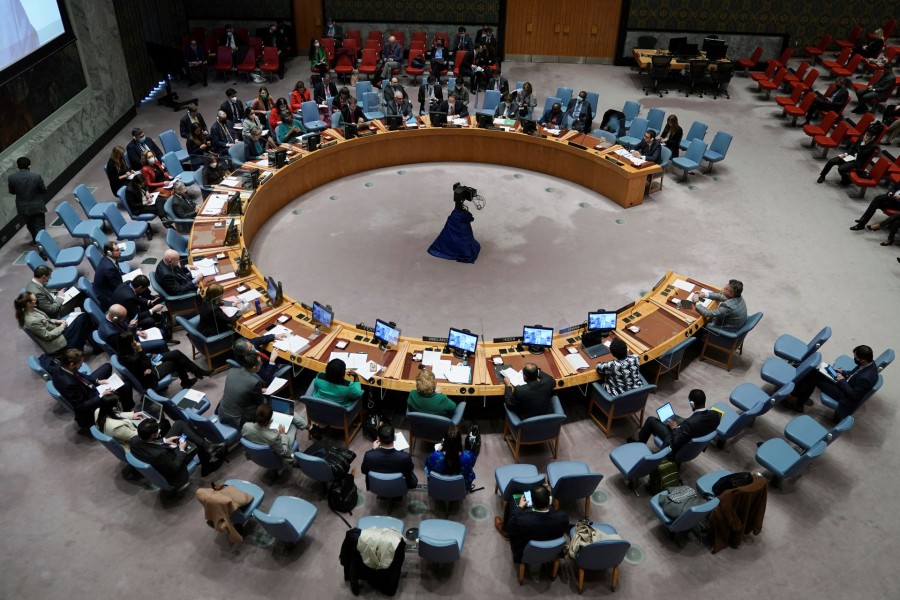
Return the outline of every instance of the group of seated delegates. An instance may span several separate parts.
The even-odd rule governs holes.
[[[850,173],[854,171],[859,167],[869,162],[879,148],[875,137],[880,130],[881,124],[872,125],[843,153],[839,154],[826,162],[819,175],[817,183],[824,183],[827,174],[836,166],[841,179],[841,185],[849,186],[851,182]],[[851,160],[845,160],[849,157],[856,157]]]
[[[147,329],[158,327],[166,340],[171,340],[171,332],[168,317],[161,314],[166,308],[160,297],[151,296],[149,278],[145,275],[138,275],[129,281],[125,281],[118,286],[109,297],[110,304],[117,304],[123,306],[126,310],[126,320],[131,321],[136,319],[137,326],[142,329]]]
[[[178,488],[185,486],[189,480],[187,465],[193,460],[194,456],[198,456],[201,464],[201,475],[205,476],[217,470],[224,463],[225,443],[212,443],[197,433],[184,421],[174,422],[164,434],[159,423],[153,419],[144,419],[137,425],[137,435],[130,439],[130,451],[134,457],[153,466],[173,487]],[[182,435],[186,436],[186,441],[179,440]],[[188,448],[188,441],[192,447]]]
[[[888,232],[888,238],[880,245],[893,246],[896,234],[900,226],[900,181],[892,184],[886,193],[875,196],[863,214],[849,230],[858,231],[866,228],[874,232],[885,228]],[[869,221],[878,210],[888,211],[886,210],[897,211],[886,219],[879,223],[868,225]]]
[[[129,411],[134,407],[132,386],[126,382],[114,391],[108,388],[101,394],[96,387],[100,384],[106,384],[113,373],[112,366],[108,363],[98,366],[89,375],[79,372],[84,362],[84,354],[78,349],[68,349],[51,366],[49,373],[54,386],[62,397],[72,406],[75,412],[75,421],[82,430],[88,429],[95,423],[95,410],[100,406],[102,397],[111,396],[116,397],[116,402]]]
[[[19,325],[33,336],[44,353],[50,356],[58,355],[69,348],[81,350],[89,342],[95,353],[101,352],[90,336],[95,327],[86,313],[80,313],[70,320],[53,318],[39,308],[36,294],[27,290],[20,293],[14,301],[16,319]],[[50,274],[44,277],[42,268],[35,269],[35,282],[46,282]],[[49,307],[45,299],[45,307]]]

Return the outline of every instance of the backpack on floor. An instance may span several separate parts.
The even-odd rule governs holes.
[[[667,488],[676,487],[682,485],[678,465],[672,461],[666,459],[661,461],[657,467],[650,475],[648,485],[649,493],[656,494]]]
[[[329,489],[328,498],[328,505],[334,511],[340,513],[348,513],[352,515],[352,509],[356,506],[358,497],[358,490],[352,474],[347,473],[341,478],[334,481]]]
[[[325,450],[323,458],[328,464],[336,481],[344,477],[350,470],[352,461],[356,458],[356,454],[352,451],[344,448],[332,447]]]
[[[469,451],[476,457],[479,455],[482,443],[479,426],[477,424],[473,424],[464,440],[464,449]]]

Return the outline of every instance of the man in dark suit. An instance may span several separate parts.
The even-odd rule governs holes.
[[[439,111],[447,114],[449,119],[456,117],[468,117],[469,114],[466,106],[457,99],[455,92],[451,92],[448,96],[446,101],[441,103]]]
[[[41,176],[30,171],[31,160],[26,157],[21,157],[15,162],[19,170],[8,177],[8,190],[10,194],[15,196],[15,202],[18,215],[22,217],[34,243],[36,243],[36,233],[45,228],[45,219],[44,214],[46,213],[45,200],[43,195],[48,191]]]
[[[399,44],[394,36],[390,36],[384,45],[381,57],[383,65],[381,75],[382,79],[386,79],[390,77],[393,69],[399,69],[403,59],[403,46]]]
[[[853,412],[862,400],[872,389],[877,382],[878,374],[877,367],[873,361],[873,350],[868,345],[860,345],[853,349],[853,358],[856,365],[851,371],[843,371],[836,369],[837,375],[833,380],[816,369],[797,382],[793,394],[784,401],[785,405],[801,413],[806,402],[816,388],[838,402],[838,406],[833,415],[833,421],[838,422]]]
[[[198,73],[204,87],[208,85],[207,61],[208,59],[206,49],[198,44],[197,40],[192,39],[185,51],[185,59],[190,80],[190,85],[197,83]]]
[[[140,170],[142,165],[141,158],[142,153],[148,150],[153,152],[155,157],[162,157],[164,154],[150,137],[144,135],[144,131],[140,128],[136,126],[131,133],[133,138],[128,144],[126,148],[126,157],[130,167],[135,170]]]
[[[704,391],[694,388],[689,394],[689,403],[693,411],[692,415],[686,419],[670,418],[665,423],[655,416],[648,417],[639,431],[637,440],[630,437],[626,439],[630,443],[638,441],[645,443],[654,435],[662,440],[663,447],[670,446],[673,454],[692,439],[710,434],[718,427],[722,414],[718,409],[710,410],[705,409],[706,397]]]
[[[224,111],[227,116],[227,120],[233,124],[238,124],[242,122],[244,118],[246,110],[246,105],[238,98],[236,90],[229,88],[226,91],[226,100],[220,106],[220,110]]]
[[[587,100],[586,91],[580,91],[578,95],[568,103],[565,120],[566,128],[578,131],[582,133],[590,133],[590,126],[593,120],[593,116],[590,104]]]
[[[556,102],[545,112],[539,120],[540,124],[548,128],[561,129],[565,127],[565,116],[562,110],[560,102]]]
[[[476,32],[475,41],[475,45],[479,45],[492,46],[496,51],[497,43],[497,38],[493,31],[492,27],[489,25],[485,25],[484,27]]]
[[[643,156],[646,161],[658,164],[661,158],[661,145],[656,138],[656,132],[652,130],[648,129],[644,134],[642,141],[632,150],[632,154],[638,157]]]
[[[402,116],[406,119],[412,115],[412,107],[410,102],[404,98],[402,92],[399,91],[395,92],[393,101],[386,104],[385,109],[385,116]]]
[[[454,53],[458,51],[464,50],[471,53],[474,49],[473,39],[469,36],[465,27],[459,26],[457,35],[454,38],[451,48]]]
[[[245,422],[254,421],[256,409],[264,400],[263,391],[263,382],[258,373],[261,367],[261,362],[257,354],[244,354],[236,357],[241,364],[242,368],[232,368],[227,371],[223,394],[218,409],[218,413],[222,423],[240,430]]]
[[[134,457],[153,466],[176,490],[188,484],[189,478],[187,467],[195,455],[199,455],[201,466],[201,475],[205,476],[213,472],[221,466],[223,460],[217,459],[224,449],[225,444],[213,444],[195,432],[183,421],[176,421],[169,429],[164,440],[160,436],[159,423],[153,419],[145,419],[138,425],[137,434],[130,442],[130,450]],[[194,446],[189,453],[187,446],[188,440]],[[186,441],[179,440],[181,435],[186,435]]]
[[[495,72],[495,76],[489,79],[486,90],[491,90],[500,91],[502,95],[509,93],[509,84],[507,79],[501,76],[499,64]]]
[[[197,291],[197,282],[200,278],[200,272],[180,264],[180,254],[176,251],[169,248],[164,254],[156,269],[156,280],[161,289],[171,296],[181,295]]]
[[[278,54],[278,63],[279,67],[278,74],[280,79],[284,79],[285,65],[285,52],[288,45],[287,40],[283,34],[279,29],[277,24],[273,23],[269,28],[269,30],[264,40],[265,47],[276,47]]]
[[[856,114],[863,114],[869,111],[868,103],[882,101],[886,99],[894,88],[896,80],[892,69],[889,68],[884,70],[882,77],[872,85],[863,88],[856,91],[858,105],[852,112]]]
[[[212,127],[210,133],[210,141],[214,152],[221,156],[228,156],[228,149],[236,143],[234,133],[233,122],[228,119],[228,115],[226,111],[220,109],[217,113],[217,118]]]
[[[97,325],[98,334],[103,341],[111,340],[115,336],[125,332],[130,332],[135,335],[145,351],[151,353],[164,353],[168,351],[168,347],[164,339],[147,340],[148,335],[145,331],[137,330],[137,321],[129,322],[126,309],[122,305],[112,304]]]
[[[142,329],[160,327],[165,337],[167,333],[166,319],[160,315],[165,305],[150,295],[150,285],[149,278],[144,275],[139,275],[132,280],[119,285],[110,297],[111,304],[119,304],[126,308],[128,321],[136,319],[138,326]]]
[[[54,386],[60,394],[75,410],[75,421],[84,430],[94,424],[94,412],[100,403],[101,395],[96,386],[105,383],[112,374],[112,368],[110,364],[106,363],[94,369],[89,376],[79,372],[84,362],[82,351],[75,349],[69,349],[64,352],[59,362],[50,369],[51,378]],[[126,382],[116,390],[106,390],[103,395],[117,393],[124,410],[131,410],[134,406],[131,386]]]
[[[523,368],[522,372],[525,384],[517,387],[512,385],[511,381],[505,377],[503,382],[505,386],[505,404],[523,420],[535,416],[549,414],[552,410],[551,400],[556,381],[550,376],[538,369],[537,365],[528,362]]]
[[[418,98],[420,105],[420,114],[428,114],[431,110],[439,108],[443,100],[443,91],[439,82],[437,82],[434,75],[429,75],[426,82],[419,87]]]
[[[409,489],[414,489],[418,482],[411,457],[407,452],[397,450],[393,448],[394,438],[394,427],[389,424],[381,424],[378,430],[378,437],[373,445],[373,449],[366,452],[363,459],[361,471],[364,475],[372,471],[389,474],[398,473],[402,474]],[[368,477],[366,483],[368,490]]]
[[[513,562],[519,565],[522,561],[522,555],[525,547],[529,541],[547,541],[562,537],[569,529],[569,520],[564,512],[554,510],[551,506],[551,497],[549,489],[542,485],[534,487],[530,492],[532,505],[529,509],[524,493],[516,506],[512,501],[507,504],[505,518],[495,517],[495,527],[504,537],[508,537],[513,556]]]
[[[338,90],[336,84],[331,79],[330,74],[326,74],[320,78],[316,78],[313,88],[313,97],[317,104],[321,104],[325,103],[327,97],[334,97],[338,96]]]
[[[198,104],[191,104],[187,106],[188,111],[180,120],[180,134],[183,139],[188,139],[191,134],[191,128],[194,123],[199,123],[204,137],[208,136],[209,132],[204,117],[199,113]]]
[[[108,241],[103,246],[104,255],[95,270],[94,279],[92,283],[94,292],[99,302],[101,309],[106,310],[112,304],[111,297],[114,292],[123,282],[121,270],[118,263],[118,259],[121,255],[121,250],[116,242]]]
[[[814,118],[818,118],[820,113],[824,111],[841,111],[849,99],[849,92],[846,87],[847,83],[846,79],[842,77],[838,77],[835,81],[835,89],[829,97],[826,97],[819,92],[816,92],[817,98],[813,101],[806,114],[805,124],[809,124],[810,120]]]

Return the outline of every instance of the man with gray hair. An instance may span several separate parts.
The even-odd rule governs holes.
[[[387,43],[384,46],[382,54],[383,67],[381,75],[382,79],[389,78],[393,69],[399,69],[403,58],[403,50],[402,45],[398,44],[394,36],[390,36]]]
[[[699,300],[707,298],[720,302],[715,310],[709,310],[698,303],[694,306],[699,314],[708,320],[708,324],[725,331],[737,331],[743,326],[747,318],[747,310],[745,302],[742,297],[743,285],[741,281],[732,278],[723,288],[721,293],[710,292],[706,293],[702,292],[697,295]]]
[[[228,115],[226,111],[220,109],[217,113],[217,119],[211,128],[210,133],[210,140],[212,144],[212,148],[218,155],[228,155],[228,149],[235,144],[235,139],[233,133],[233,123],[228,119]]]
[[[179,253],[175,250],[170,249],[165,251],[163,258],[158,264],[155,273],[157,282],[162,290],[170,296],[177,296],[197,292],[197,283],[202,277],[199,270],[191,265],[181,266]]]
[[[179,219],[192,219],[196,217],[198,209],[197,205],[190,195],[186,186],[179,178],[174,182],[171,207],[175,217]]]

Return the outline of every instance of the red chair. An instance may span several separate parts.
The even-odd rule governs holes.
[[[746,73],[756,66],[760,60],[764,49],[760,46],[757,46],[749,58],[742,58],[737,60],[737,66],[743,68]]]
[[[377,49],[367,48],[362,51],[362,61],[358,68],[359,74],[364,74],[371,77],[377,70],[378,53]]]
[[[215,59],[217,54],[218,43],[218,39],[214,35],[210,35],[205,38],[204,46],[207,53],[209,59]]]
[[[198,41],[205,39],[207,35],[207,31],[205,27],[201,26],[193,27],[191,34],[193,38]]]
[[[765,80],[770,80],[774,77],[777,66],[776,61],[772,60],[773,61],[769,61],[767,69],[763,72],[759,72],[751,73],[750,76],[754,81],[759,82]]]
[[[793,54],[793,48],[789,47],[783,51],[781,55],[777,61],[779,67],[786,68],[788,62]]]
[[[832,76],[849,78],[853,76],[858,68],[860,63],[863,59],[862,54],[854,54],[845,67],[838,67],[831,70]]]
[[[249,48],[244,58],[243,62],[236,66],[237,72],[242,72],[247,74],[247,81],[250,82],[250,74],[254,72],[257,69],[255,52],[253,48]]]
[[[275,47],[267,47],[263,49],[262,59],[262,63],[260,67],[261,72],[266,73],[270,75],[279,72],[279,64],[278,49]]]
[[[825,34],[821,39],[818,46],[810,46],[805,48],[806,53],[812,57],[814,64],[824,53],[832,42],[833,36],[829,34]]]
[[[349,39],[355,40],[358,48],[362,48],[363,46],[361,34],[361,30],[357,30],[347,30],[345,33],[345,42]]]
[[[459,67],[467,51],[463,50],[456,52],[454,60],[454,65],[453,72],[454,76],[459,77]]]
[[[885,48],[883,55],[887,65],[891,65],[897,57],[898,52],[900,52],[900,46],[893,46]],[[873,71],[884,68],[876,63],[867,61],[862,63],[866,70]]]
[[[862,31],[860,26],[855,26],[851,31],[846,40],[835,40],[835,44],[842,49],[853,48]]]
[[[444,48],[449,48],[449,44],[450,38],[448,32],[436,32],[433,37],[432,45],[434,45],[434,40],[440,37],[443,41]]]
[[[358,57],[359,55],[360,46],[355,39],[345,38],[343,42],[343,48],[348,50],[352,53],[354,58]]]
[[[810,65],[808,61],[802,61],[801,63],[795,71],[788,70],[788,72],[785,77],[785,83],[793,86],[793,84],[801,81],[806,74]]]
[[[216,63],[212,66],[215,72],[229,73],[233,68],[233,58],[231,49],[227,46],[217,46]]]
[[[807,74],[803,81],[791,84],[792,87],[801,89],[804,91],[811,91],[814,83],[819,75],[819,69],[812,68]]]
[[[766,81],[758,81],[758,91],[766,91],[765,100],[769,99],[772,91],[779,88],[787,72],[786,68],[779,68],[773,79]]]
[[[395,37],[396,41],[400,44],[401,47],[405,47],[405,34],[401,31],[392,31],[391,36]]]
[[[414,42],[421,41],[424,46],[427,42],[427,35],[425,31],[414,31],[411,35],[411,44]]]
[[[413,83],[415,83],[416,78],[422,76],[425,71],[425,67],[417,68],[412,66],[413,61],[416,57],[425,55],[423,49],[416,48],[409,51],[408,62],[406,68],[406,73],[413,77]]]
[[[883,73],[883,69],[880,68],[874,71],[873,75],[868,82],[864,83],[852,83],[855,90],[860,90],[876,83],[880,78]]]
[[[379,56],[382,50],[382,47],[379,41],[371,38],[366,40],[364,47],[364,50],[369,49],[374,50]]]
[[[835,68],[843,67],[850,59],[852,48],[844,48],[836,58],[835,60],[823,60],[821,65],[830,71]]]
[[[800,104],[796,106],[785,106],[783,111],[786,116],[792,117],[791,126],[796,126],[798,118],[806,115],[816,97],[816,96],[813,92],[809,92],[804,97]]]
[[[789,96],[776,96],[775,99],[776,103],[783,108],[790,106],[796,106],[800,101],[803,94],[803,89],[795,88]]]
[[[827,158],[828,152],[830,149],[839,147],[846,133],[849,126],[846,122],[841,121],[834,129],[830,135],[826,136],[816,136],[814,139],[814,146],[817,145],[823,148],[823,152],[821,158]]]
[[[263,40],[259,37],[251,36],[248,40],[248,45],[253,49],[256,56],[261,58],[263,55]]]
[[[368,32],[367,40],[376,40],[380,47],[383,43],[383,32],[379,30],[372,30]]]
[[[850,143],[855,142],[866,130],[870,126],[874,120],[874,115],[872,112],[864,113],[856,125],[851,125],[847,132],[847,138]]]
[[[897,22],[895,18],[891,18],[882,28],[884,39],[888,39],[892,34],[896,26]],[[874,37],[874,34],[871,36]]]
[[[420,50],[424,53],[426,49],[424,40],[412,40],[410,43],[410,53],[414,50]]]
[[[329,38],[325,37],[320,39],[320,44],[322,48],[324,48],[326,54],[326,58],[329,64],[334,60],[335,51],[334,53],[334,42],[333,38]]]
[[[234,30],[234,34],[237,39],[242,39],[246,40],[250,37],[248,28],[239,28],[235,27]]]
[[[823,114],[822,121],[817,125],[808,124],[803,126],[803,132],[811,138],[810,148],[815,147],[815,138],[819,136],[827,136],[828,133],[834,125],[838,117],[837,113],[830,111]]]
[[[345,53],[343,53],[338,56],[334,69],[335,73],[339,76],[349,76],[353,73],[354,67],[354,61],[351,56]]]
[[[887,173],[891,163],[890,159],[882,156],[869,171],[863,175],[859,175],[857,170],[851,171],[850,174],[851,183],[859,187],[860,191],[858,197],[863,198],[867,189],[871,187],[875,187]]]

